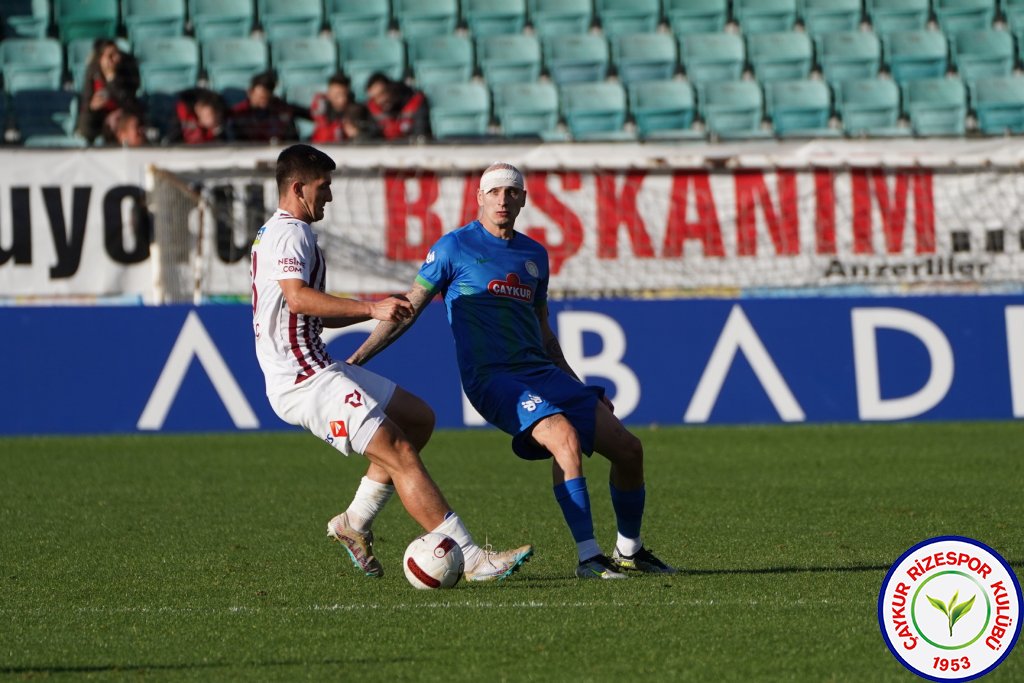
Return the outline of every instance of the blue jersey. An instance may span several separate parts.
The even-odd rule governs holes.
[[[432,292],[442,292],[456,346],[457,358],[463,383],[467,391],[494,372],[505,371],[516,372],[553,364],[543,348],[537,309],[546,303],[549,272],[548,253],[538,242],[516,231],[510,241],[494,236],[477,220],[444,236],[433,246],[419,272],[417,282]]]

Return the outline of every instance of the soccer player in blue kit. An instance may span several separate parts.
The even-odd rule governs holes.
[[[436,294],[442,293],[455,342],[462,383],[468,399],[487,421],[513,436],[513,451],[526,461],[552,458],[554,494],[577,546],[579,563],[575,572],[579,578],[621,579],[630,571],[674,574],[676,570],[655,556],[642,542],[640,530],[645,504],[645,488],[642,444],[615,416],[602,388],[584,385],[569,367],[548,321],[547,292],[549,273],[548,254],[542,245],[513,228],[527,197],[523,174],[509,163],[495,163],[483,173],[477,196],[481,218],[442,237],[430,250],[407,297],[414,314],[404,320],[380,322],[362,346],[349,359],[350,363],[362,365],[404,333]],[[595,540],[588,488],[583,471],[583,456],[596,451],[610,460],[610,490],[618,531],[614,552],[609,559]]]

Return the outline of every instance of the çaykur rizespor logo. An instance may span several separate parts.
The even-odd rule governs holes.
[[[1020,588],[1012,569],[995,551],[976,541],[960,537],[941,537],[920,543],[906,553],[893,565],[883,584],[878,607],[879,624],[888,647],[902,664],[919,675],[934,680],[964,680],[982,675],[996,666],[1008,655],[1019,635]]]

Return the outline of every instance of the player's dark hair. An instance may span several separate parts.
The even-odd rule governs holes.
[[[277,159],[276,168],[276,179],[279,192],[284,195],[292,182],[297,181],[305,183],[314,181],[326,173],[330,173],[336,169],[336,164],[330,156],[311,146],[304,144],[295,144],[282,151]]]

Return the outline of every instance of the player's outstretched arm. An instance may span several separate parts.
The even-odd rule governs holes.
[[[303,280],[295,279],[286,279],[278,281],[290,309],[292,313],[320,317],[325,321],[325,326],[339,327],[371,319],[386,321],[396,321],[411,317],[412,308],[409,302],[396,297],[389,297],[380,301],[370,302],[332,296],[311,287]]]
[[[411,314],[401,319],[389,321],[383,321],[376,326],[367,339],[346,361],[351,364],[363,365],[400,337],[416,320],[435,294],[418,283],[414,283],[412,289],[404,296],[411,308]]]

